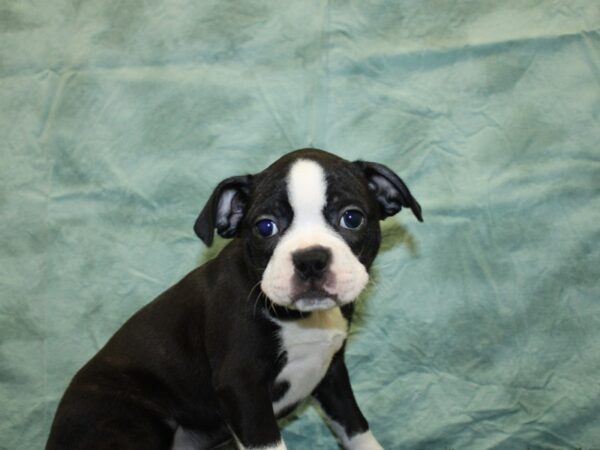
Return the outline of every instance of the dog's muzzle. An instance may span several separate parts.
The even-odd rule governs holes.
[[[294,268],[293,290],[292,301],[294,308],[303,311],[308,311],[326,309],[332,308],[338,304],[337,295],[328,291],[328,287],[332,286],[334,282],[334,275],[330,269],[332,258],[332,254],[330,249],[322,246],[315,246],[304,249],[295,251],[292,255],[292,260]]]
[[[268,298],[274,303],[282,306],[305,311],[331,308],[344,305],[355,300],[365,286],[368,280],[368,273],[343,239],[332,230],[326,227],[314,227],[304,226],[286,233],[277,245],[262,277],[261,288]]]

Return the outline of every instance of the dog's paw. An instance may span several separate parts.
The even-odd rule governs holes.
[[[346,450],[384,450],[383,448],[374,437],[370,430],[365,432],[354,436],[347,442]]]

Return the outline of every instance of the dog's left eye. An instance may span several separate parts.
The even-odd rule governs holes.
[[[364,215],[360,211],[351,209],[352,210],[346,210],[342,215],[340,219],[340,224],[343,228],[350,229],[355,229],[359,228],[362,224],[364,220]]]
[[[278,228],[276,224],[273,220],[267,219],[262,219],[256,223],[256,228],[259,234],[264,237],[269,237],[274,235],[278,233]]]

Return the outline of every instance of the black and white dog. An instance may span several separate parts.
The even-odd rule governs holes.
[[[282,450],[286,448],[276,421],[310,395],[318,401],[345,450],[381,450],[355,400],[344,360],[344,346],[356,299],[368,282],[368,271],[379,248],[381,237],[379,221],[408,207],[421,222],[421,208],[401,179],[384,165],[362,161],[350,162],[320,150],[304,149],[289,153],[258,174],[232,177],[220,182],[196,221],[195,231],[206,244],[211,246],[215,227],[221,236],[233,239],[216,258],[196,269],[134,315],[75,376],[59,404],[46,448],[50,450],[99,449],[188,450],[213,448],[233,438],[240,449]]]

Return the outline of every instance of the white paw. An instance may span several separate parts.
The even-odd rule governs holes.
[[[346,450],[384,450],[374,437],[370,430],[369,431],[356,435],[349,439],[346,444]]]
[[[253,447],[247,448],[242,446],[242,444],[238,442],[238,446],[240,450],[287,450],[287,448],[284,442],[282,441],[279,442],[269,446],[257,447]]]

